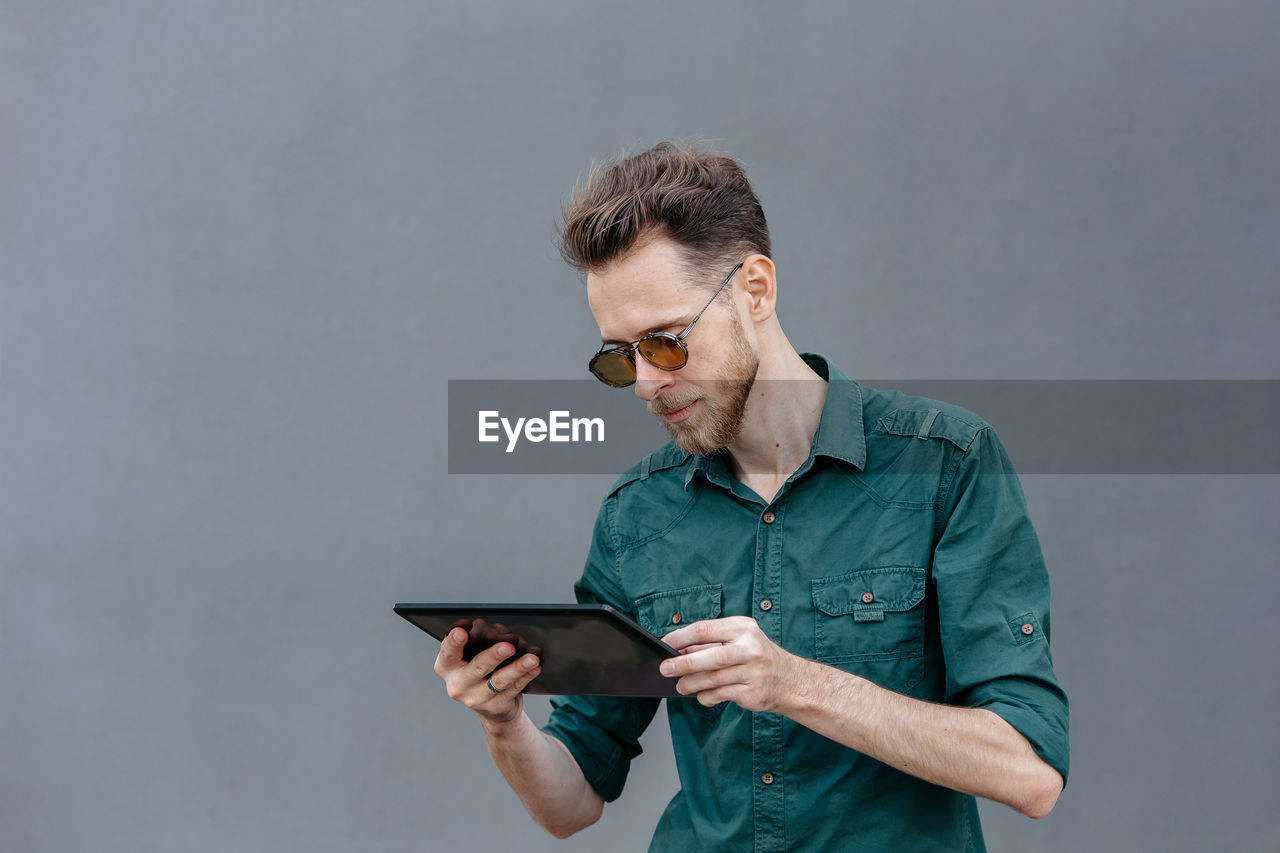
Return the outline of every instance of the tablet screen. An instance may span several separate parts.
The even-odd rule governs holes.
[[[533,653],[541,659],[542,672],[524,691],[530,694],[677,697],[675,679],[660,675],[659,663],[679,653],[608,605],[396,604],[395,612],[439,640],[455,627],[461,627],[470,634],[463,658],[467,660],[500,640],[512,643],[519,652],[510,659],[513,663],[522,653]]]

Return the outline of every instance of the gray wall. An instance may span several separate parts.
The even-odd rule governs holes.
[[[444,434],[447,379],[578,377],[597,336],[580,286],[551,246],[558,203],[592,159],[673,137],[713,137],[746,162],[773,225],[783,324],[798,347],[826,352],[856,378],[1279,378],[1280,8],[1266,0],[826,3],[32,2],[2,0],[0,21],[0,849],[20,851],[471,849],[641,850],[675,784],[664,723],[653,726],[626,793],[598,826],[563,845],[540,833],[490,765],[472,715],[443,696],[428,639],[390,613],[397,599],[567,600],[607,477],[448,476]],[[1039,823],[984,805],[992,850],[1271,850],[1280,839],[1271,784],[1280,749],[1275,729],[1280,485],[1275,476],[1031,476],[1023,484],[1052,570],[1056,666],[1073,699],[1073,778],[1055,813]],[[1150,441],[1179,427],[1153,416]]]

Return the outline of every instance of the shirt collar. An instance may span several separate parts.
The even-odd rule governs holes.
[[[822,455],[842,460],[862,470],[866,463],[866,440],[861,387],[824,356],[816,353],[800,353],[803,360],[829,383],[819,425],[814,437],[812,456]]]
[[[863,471],[866,463],[866,444],[861,387],[822,354],[800,353],[801,358],[827,382],[826,394],[818,428],[814,436],[810,457],[824,456],[842,460]],[[724,453],[692,454],[692,461],[685,475],[685,488],[700,469],[707,479],[722,486],[730,476]]]

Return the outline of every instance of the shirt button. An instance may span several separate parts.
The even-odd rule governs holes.
[[[771,512],[767,512],[763,514],[762,520],[767,524],[772,524],[775,520],[775,514]]]
[[[762,782],[767,785],[771,785],[774,781],[774,775],[770,772],[766,772],[762,774],[761,779]]]
[[[1026,623],[1021,626],[1021,630],[1024,635],[1030,635],[1033,633],[1034,629],[1033,625],[1029,623]]]
[[[772,603],[770,599],[763,599],[760,603],[760,608],[765,611],[769,611],[773,607]]]
[[[672,617],[672,624],[680,624],[683,618],[681,613],[676,612]]]
[[[874,599],[874,595],[870,592],[864,592],[861,597],[861,601],[865,604],[873,603]]]

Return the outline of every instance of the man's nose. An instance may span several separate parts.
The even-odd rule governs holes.
[[[636,395],[641,399],[648,402],[660,395],[667,388],[675,384],[675,377],[673,372],[661,370],[648,362],[644,357],[636,352],[636,381],[634,386]]]

